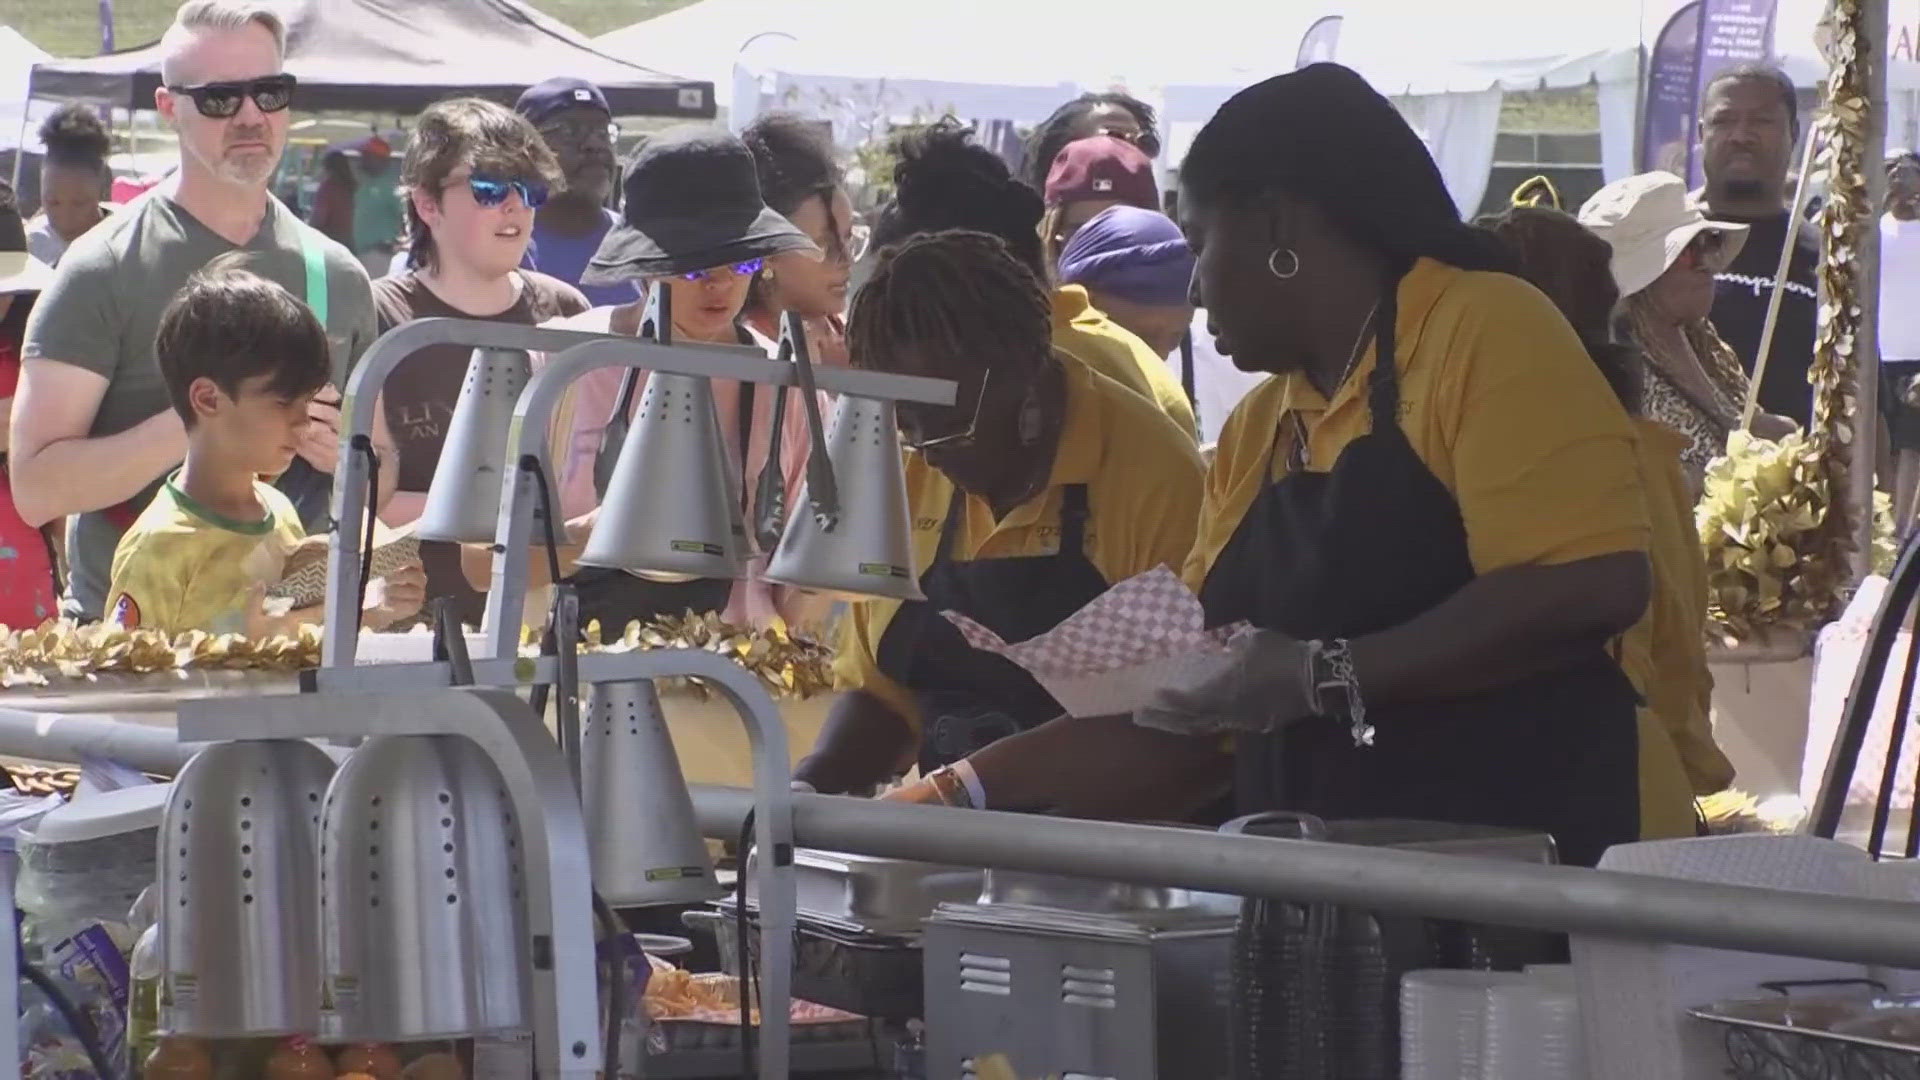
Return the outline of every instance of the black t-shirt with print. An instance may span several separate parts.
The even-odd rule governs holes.
[[[1818,233],[1810,222],[1799,221],[1793,254],[1768,365],[1759,393],[1760,408],[1768,412],[1793,418],[1806,428],[1811,418],[1811,389],[1807,380],[1813,354],[1818,296],[1816,272],[1819,258]],[[1750,374],[1754,369],[1773,280],[1785,240],[1790,216],[1785,211],[1758,219],[1709,213],[1710,218],[1749,225],[1748,237],[1737,258],[1716,277],[1716,296],[1711,321]]]

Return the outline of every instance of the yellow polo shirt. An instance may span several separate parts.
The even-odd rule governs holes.
[[[1694,522],[1693,505],[1679,467],[1679,455],[1689,444],[1688,439],[1656,421],[1634,421],[1651,528],[1650,558],[1653,590],[1647,614],[1620,638],[1621,666],[1646,703],[1639,713],[1642,838],[1650,840],[1694,835],[1693,797],[1721,791],[1732,782],[1734,769],[1713,739],[1710,720],[1713,681],[1706,659],[1703,635],[1707,596],[1707,572]]]
[[[1053,296],[1053,346],[1154,403],[1192,439],[1197,439],[1197,423],[1193,408],[1172,369],[1142,339],[1112,321],[1091,304],[1088,292],[1076,284],[1057,288]]]
[[[1476,573],[1525,564],[1560,564],[1609,553],[1648,549],[1649,526],[1630,421],[1568,324],[1546,297],[1517,277],[1466,271],[1422,258],[1400,283],[1396,329],[1400,424],[1414,451],[1458,502]],[[1298,412],[1308,431],[1308,464],[1315,471],[1329,470],[1348,443],[1372,428],[1364,389],[1376,357],[1371,346],[1329,402],[1300,374],[1276,376],[1249,392],[1225,425],[1208,479],[1196,546],[1185,564],[1186,581],[1197,591],[1259,492],[1286,473],[1290,435],[1274,441],[1286,413]]]
[[[1177,568],[1191,547],[1201,498],[1202,468],[1192,441],[1141,396],[1081,365],[1066,362],[1066,415],[1050,477],[1042,493],[996,522],[988,502],[969,495],[963,503],[965,519],[955,533],[950,557],[957,561],[1049,555],[1059,551],[1063,487],[1087,485],[1086,555],[1110,585],[1160,565]],[[842,688],[862,688],[877,696],[917,730],[921,720],[907,689],[880,672],[876,660],[878,644],[902,602],[874,598],[854,603],[844,621],[834,669]],[[954,491],[951,480],[910,451],[905,463],[916,574],[924,573],[935,557]]]

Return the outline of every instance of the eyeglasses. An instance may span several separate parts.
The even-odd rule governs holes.
[[[762,258],[754,258],[729,266],[684,273],[680,276],[685,280],[692,282],[700,282],[728,272],[734,275],[750,277],[760,272],[766,261]]]
[[[473,174],[468,177],[465,182],[476,204],[485,208],[497,207],[505,203],[510,193],[517,193],[527,208],[538,209],[548,200],[549,186],[543,182],[527,180],[509,180],[481,174]]]
[[[863,258],[869,249],[871,238],[871,227],[864,224],[856,224],[851,226],[844,239],[839,242],[839,246],[843,249],[848,262],[856,262]]]
[[[212,119],[229,119],[238,113],[244,100],[250,96],[261,113],[275,113],[290,107],[297,81],[294,75],[285,73],[248,80],[212,82],[191,86],[171,85],[166,87],[172,94],[189,96],[201,116]]]
[[[923,451],[934,448],[972,445],[979,427],[991,373],[990,369],[983,373],[980,387],[972,417],[965,429],[957,433],[931,438],[922,438],[905,431],[901,431],[901,441],[904,446],[915,451]],[[901,409],[902,417],[906,415],[906,409]]]

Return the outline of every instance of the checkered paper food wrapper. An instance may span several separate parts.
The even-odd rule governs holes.
[[[1199,599],[1169,568],[1161,566],[1116,584],[1045,634],[1011,645],[991,630],[955,611],[943,612],[972,647],[1002,655],[1033,675],[1070,715],[1084,717],[1124,714],[1148,703],[1154,692],[1171,683],[1183,683],[1215,672],[1226,653],[1226,641],[1245,623],[1208,630]]]

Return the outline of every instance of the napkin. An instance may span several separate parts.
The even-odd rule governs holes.
[[[1168,568],[1163,565],[1116,584],[1048,632],[1022,642],[1008,643],[992,630],[955,611],[943,612],[972,647],[1004,656],[1034,676],[1071,716],[1083,717],[1125,714],[1148,702],[1156,690],[1172,682],[1184,682],[1217,668],[1226,651],[1226,642],[1244,623],[1208,629],[1200,599]]]

